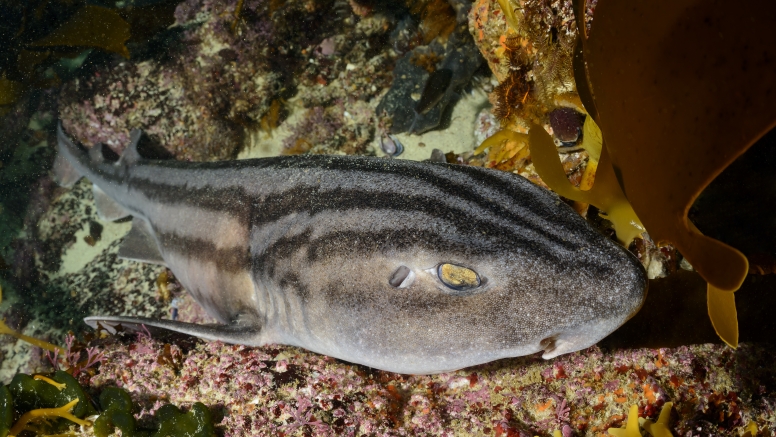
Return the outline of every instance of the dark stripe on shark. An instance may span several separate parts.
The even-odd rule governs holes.
[[[300,155],[298,156],[272,157],[253,160],[222,161],[197,163],[177,161],[142,161],[143,165],[182,169],[221,170],[263,169],[270,170],[295,169],[321,169],[335,171],[354,171],[373,174],[407,176],[435,185],[440,176],[438,170],[463,173],[467,176],[486,185],[491,189],[505,196],[515,199],[515,184],[533,185],[528,181],[508,173],[468,166],[434,163],[419,163],[403,161],[391,161],[383,159],[368,157],[315,155]],[[537,191],[542,191],[537,187],[532,187]]]
[[[494,244],[493,239],[475,239],[463,246],[460,241],[450,241],[446,235],[427,230],[409,229],[388,229],[377,231],[342,231],[332,232],[311,240],[312,230],[308,229],[302,233],[277,239],[260,254],[253,254],[253,269],[255,273],[266,273],[270,278],[276,275],[278,266],[284,266],[285,261],[300,252],[304,253],[305,261],[311,264],[331,258],[346,258],[361,259],[377,253],[389,253],[393,251],[403,251],[418,247],[433,252],[445,254],[446,259],[440,259],[439,262],[457,262],[461,259],[483,257],[496,253],[508,252],[511,248],[501,244]],[[580,261],[573,267],[590,269],[601,279],[616,272],[619,266],[610,266],[593,257],[588,262]],[[550,265],[555,265],[563,269],[563,254],[553,251],[546,250],[546,246],[539,244],[532,244],[531,253],[545,258]]]
[[[356,172],[378,176],[393,175],[404,177],[411,177],[416,181],[423,181],[448,196],[460,198],[500,215],[508,217],[513,214],[509,210],[494,202],[490,202],[485,198],[491,190],[509,198],[518,206],[545,203],[547,200],[541,188],[518,176],[466,166],[442,166],[438,164],[417,164],[405,163],[401,165],[377,159],[317,156],[298,156],[242,161],[230,161],[211,163],[180,163],[168,161],[145,162],[144,165],[176,168],[190,166],[191,170],[202,169],[219,169],[238,170],[244,168],[271,170],[276,169],[323,169],[331,171]],[[203,191],[200,195],[204,198],[210,197],[214,202],[204,202],[200,207],[217,210],[225,210],[225,199],[241,196],[247,199],[251,195],[244,190],[235,188],[217,189],[208,187],[196,189],[186,186],[169,185],[162,182],[145,180],[135,177],[129,181],[131,187],[154,194],[160,202],[175,203],[186,197],[182,194],[194,194]],[[456,173],[461,173],[481,184],[486,190],[480,189],[476,183],[460,183],[447,177],[454,178]],[[404,195],[400,187],[395,187],[397,194]],[[386,192],[394,187],[385,187]],[[347,173],[343,173],[343,177],[347,177]],[[525,217],[521,217],[521,221],[525,221]]]
[[[352,212],[357,215],[358,210],[368,209],[382,211],[387,215],[397,211],[415,213],[421,213],[435,221],[456,227],[458,232],[474,236],[488,235],[493,236],[497,234],[504,243],[525,245],[531,241],[544,240],[551,245],[557,246],[568,245],[563,239],[563,235],[556,234],[550,226],[529,228],[527,222],[520,217],[505,218],[501,215],[479,218],[464,208],[439,199],[422,195],[404,194],[400,196],[396,193],[338,189],[326,191],[321,191],[307,187],[300,187],[288,191],[267,197],[265,201],[255,207],[252,222],[253,227],[259,227],[270,224],[291,213],[308,213],[311,217],[321,212],[334,211],[341,213]],[[427,227],[432,225],[424,222],[416,225]],[[519,229],[512,229],[504,226],[508,223]]]
[[[429,184],[449,196],[461,198],[514,221],[515,217],[507,210],[494,202],[489,202],[482,196],[487,194],[472,184],[461,184],[446,178],[438,171],[443,169],[453,173],[462,173],[496,192],[511,199],[517,204],[542,203],[540,189],[514,175],[467,166],[405,163],[359,157],[337,157],[318,155],[303,155],[305,156],[267,158],[258,160],[244,160],[196,163],[176,161],[141,161],[141,165],[149,167],[159,167],[162,172],[165,168],[197,170],[213,170],[226,169],[231,171],[245,169],[324,169],[332,171],[355,171],[367,174],[409,176]],[[197,206],[219,211],[229,208],[230,199],[241,199],[247,202],[250,196],[243,188],[214,189],[210,188],[196,189],[133,177],[125,180],[124,167],[92,163],[90,167],[98,176],[110,182],[129,185],[164,203],[175,204],[193,194],[204,202]],[[530,197],[517,197],[516,192]],[[519,221],[525,221],[527,217],[521,217]],[[78,154],[87,155],[82,150]]]
[[[379,180],[379,176],[391,175],[403,177],[411,177],[415,181],[425,182],[449,197],[457,197],[499,214],[509,214],[509,210],[496,203],[488,201],[485,197],[490,190],[510,199],[517,205],[529,205],[547,200],[541,188],[535,186],[527,180],[511,174],[473,167],[435,164],[404,163],[400,165],[384,160],[350,157],[304,156],[291,157],[267,158],[261,160],[231,161],[212,163],[185,163],[193,168],[237,170],[244,168],[271,170],[290,169],[320,169],[337,172],[342,170],[344,179],[352,172],[377,176],[374,180]],[[176,187],[152,180],[149,186],[134,178],[130,183],[142,190],[155,187],[170,189]],[[459,183],[456,179],[456,173],[462,173],[475,182]],[[180,199],[180,195],[166,195],[166,202],[173,202]],[[161,167],[168,167],[169,161],[163,161],[156,163]],[[401,187],[395,187],[398,195],[405,195]],[[196,189],[189,187],[184,187],[189,192]],[[384,190],[389,191],[394,187],[386,186]],[[173,167],[185,167],[179,164]],[[217,205],[215,209],[224,209]],[[485,189],[481,189],[476,182]],[[243,191],[244,196],[249,195]]]
[[[323,191],[315,187],[303,186],[297,187],[265,197],[263,201],[250,197],[242,187],[233,187],[218,190],[207,187],[198,189],[176,186],[163,186],[147,181],[133,179],[133,188],[145,193],[152,201],[173,205],[182,199],[187,199],[186,204],[205,209],[229,214],[244,225],[250,224],[256,227],[272,223],[289,214],[305,212],[313,216],[319,212],[334,211],[342,212],[368,208],[388,211],[420,212],[454,225],[464,232],[480,234],[484,232],[489,235],[500,234],[501,238],[515,244],[525,244],[532,240],[544,240],[555,246],[569,245],[564,239],[574,238],[548,226],[537,226],[534,217],[514,213],[493,202],[483,201],[482,196],[467,199],[483,209],[489,209],[497,218],[477,218],[461,206],[453,205],[448,201],[434,197],[397,192],[385,192],[357,189],[338,189]],[[462,185],[444,191],[463,191]],[[507,222],[519,229],[513,230],[504,226]],[[450,193],[451,199],[464,197]],[[249,205],[253,206],[253,213],[249,214]]]
[[[222,271],[233,273],[238,273],[242,271],[249,271],[251,264],[249,249],[247,244],[231,248],[219,248],[213,241],[183,236],[176,233],[166,233],[156,230],[156,234],[159,239],[163,252],[172,252],[181,256],[197,260],[201,262],[210,262],[215,263],[216,267]]]

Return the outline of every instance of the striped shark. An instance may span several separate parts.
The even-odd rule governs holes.
[[[646,297],[646,272],[634,256],[595,230],[556,195],[514,174],[476,167],[349,156],[292,156],[236,161],[197,163],[147,159],[138,148],[141,131],[132,131],[130,144],[120,158],[103,144],[87,150],[67,136],[59,126],[55,176],[65,186],[85,176],[93,183],[96,207],[105,220],[132,215],[132,229],[124,239],[118,256],[167,266],[198,303],[221,324],[199,325],[168,320],[117,316],[86,317],[91,326],[153,327],[229,343],[257,346],[272,343],[292,345],[351,362],[398,373],[427,374],[450,371],[503,358],[538,353],[547,359],[591,346],[612,332],[637,312]]]

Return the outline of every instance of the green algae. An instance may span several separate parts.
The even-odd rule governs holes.
[[[133,405],[132,401],[127,392],[119,388],[113,387],[109,387],[104,389],[100,396],[100,404],[104,411],[94,422],[94,432],[96,437],[106,437],[113,433],[117,427],[123,434],[129,436],[136,435],[136,424],[133,414],[132,416]]]
[[[127,392],[120,388],[108,387],[100,394],[100,406],[105,409],[94,422],[94,432],[96,437],[106,437],[114,433],[116,427],[120,430],[123,436],[142,437],[161,437],[172,435],[183,437],[209,437],[214,435],[214,429],[210,413],[206,406],[200,402],[194,403],[188,412],[184,413],[177,407],[171,404],[163,405],[154,416],[158,423],[156,433],[149,430],[139,430],[132,412],[134,407],[132,401]]]
[[[61,407],[76,399],[80,400],[73,409],[72,414],[80,418],[96,413],[83,389],[75,378],[66,372],[59,370],[50,378],[57,383],[64,384],[64,388],[59,388],[46,381],[36,379],[32,376],[20,373],[16,375],[8,386],[13,399],[15,408],[19,411],[28,411],[45,408],[56,408]]]
[[[0,437],[6,437],[13,423],[14,408],[12,395],[8,387],[2,386],[0,389]]]
[[[209,437],[215,435],[214,426],[210,412],[204,404],[197,402],[185,413],[171,403],[163,406],[154,414],[155,429],[140,429],[133,414],[135,407],[127,391],[116,387],[108,387],[103,389],[99,397],[99,414],[89,396],[75,378],[65,371],[58,371],[46,377],[39,375],[31,376],[19,372],[7,386],[0,386],[0,437],[6,437],[13,429],[15,434],[23,430],[46,434],[66,432],[76,420],[81,426],[89,426],[90,422],[84,419],[94,420],[93,430],[96,437],[106,437],[113,434],[118,428],[125,437],[162,437],[172,435],[184,437]]]
[[[214,430],[210,413],[203,403],[198,402],[193,404],[191,408],[187,413],[183,413],[179,408],[171,404],[163,405],[157,412],[155,416],[160,420],[158,430],[152,437],[161,437],[169,435],[174,435],[182,437],[208,437],[214,435]]]

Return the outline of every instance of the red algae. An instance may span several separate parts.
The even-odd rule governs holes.
[[[401,375],[367,368],[291,347],[269,345],[256,348],[201,341],[179,346],[145,336],[131,343],[112,342],[104,349],[107,360],[91,380],[94,388],[117,385],[129,391],[135,401],[143,407],[140,417],[147,417],[163,402],[183,404],[199,401],[209,406],[220,420],[218,427],[225,436],[254,435],[487,435],[516,436],[551,435],[555,429],[576,435],[603,435],[608,427],[623,426],[630,405],[638,405],[639,416],[656,421],[663,404],[673,401],[676,414],[670,424],[675,435],[696,435],[699,429],[705,434],[737,436],[750,420],[762,428],[771,428],[776,418],[772,409],[776,379],[764,376],[773,371],[773,352],[763,346],[744,344],[737,352],[720,345],[687,346],[671,349],[641,349],[606,352],[596,347],[547,361],[534,356],[511,359],[459,371],[427,376]]]

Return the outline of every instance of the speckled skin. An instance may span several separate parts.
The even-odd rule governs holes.
[[[342,156],[301,156],[200,164],[171,161],[122,160],[117,163],[94,163],[60,131],[59,154],[149,229],[163,261],[199,303],[225,326],[218,328],[142,319],[99,317],[86,320],[143,323],[213,339],[250,345],[284,343],[368,366],[401,373],[421,374],[448,371],[503,358],[543,352],[546,358],[588,347],[607,335],[636,313],[645,298],[646,278],[641,264],[626,251],[597,232],[556,196],[515,175],[473,167]],[[466,292],[453,290],[440,281],[436,267],[445,262],[463,266],[478,272],[483,284]],[[392,287],[389,280],[398,267],[407,266],[416,277],[407,288]]]

